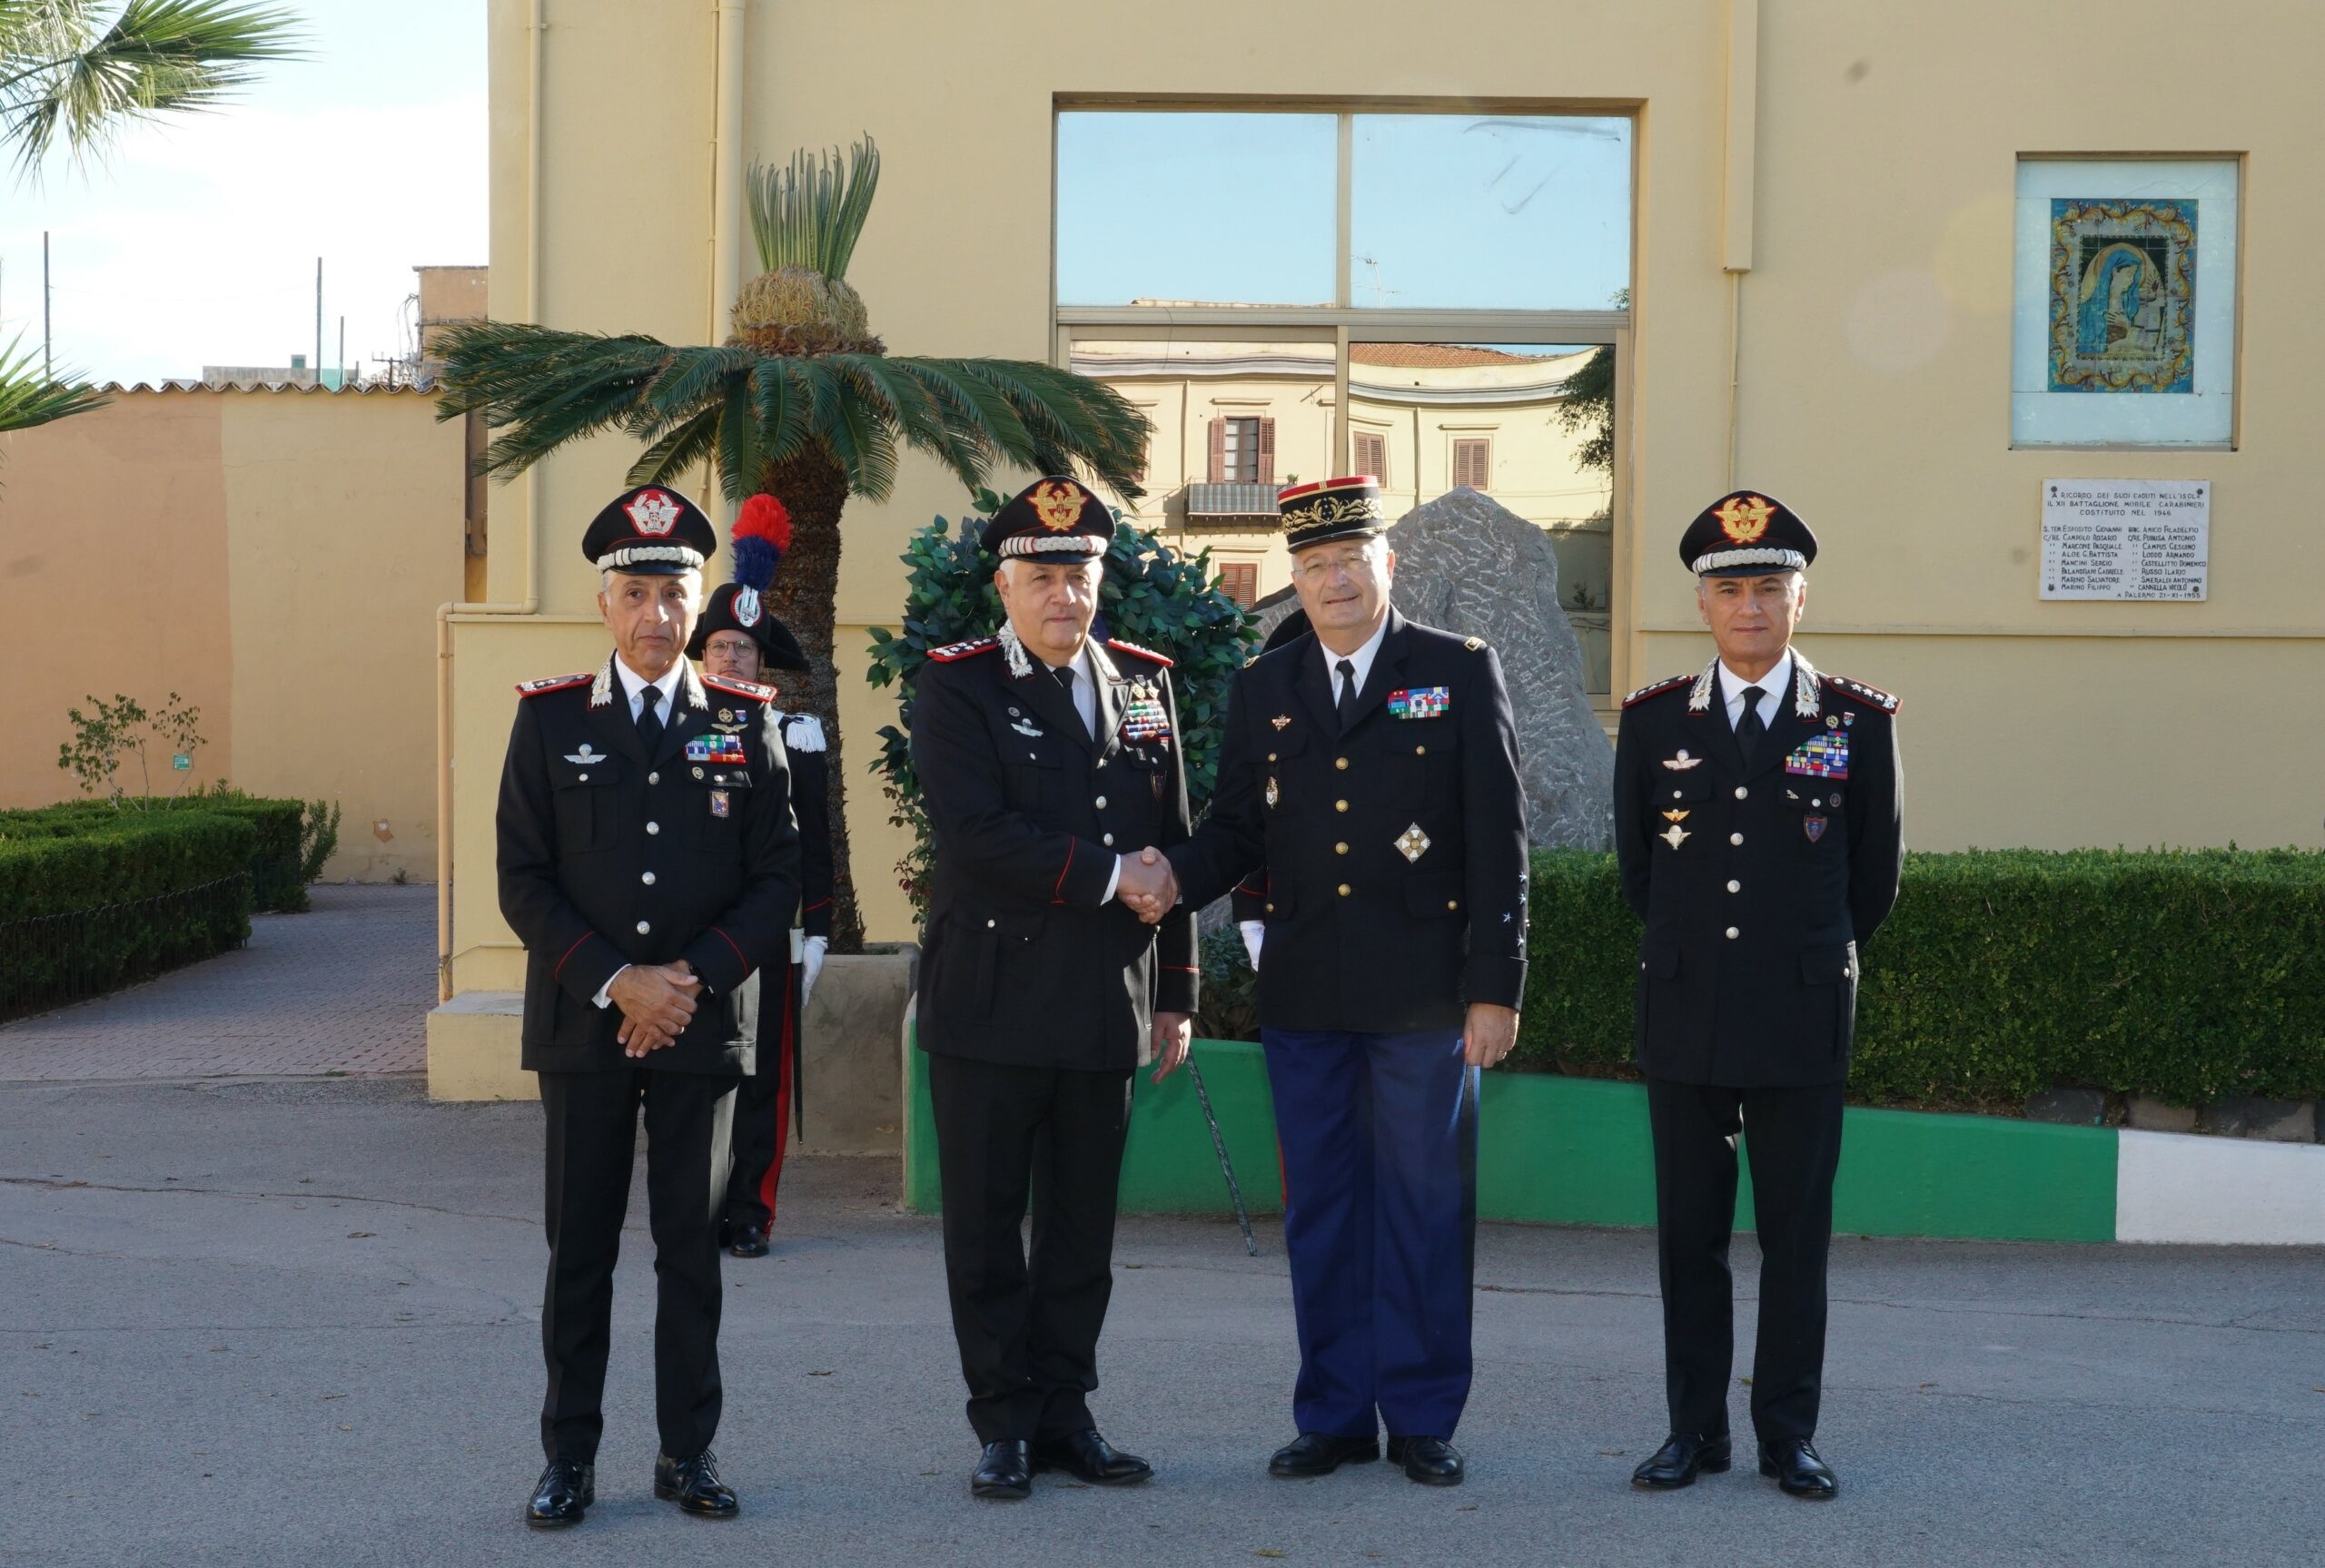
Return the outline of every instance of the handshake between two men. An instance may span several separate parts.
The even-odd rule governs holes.
[[[1120,873],[1114,896],[1147,924],[1157,924],[1170,913],[1179,901],[1179,885],[1171,863],[1155,848],[1150,845],[1135,855],[1120,855]]]

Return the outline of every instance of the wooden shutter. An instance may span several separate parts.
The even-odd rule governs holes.
[[[1469,487],[1483,491],[1490,488],[1490,441],[1483,439],[1456,439],[1454,444],[1453,483],[1455,487]]]
[[[1354,434],[1353,442],[1354,468],[1357,473],[1371,475],[1385,485],[1387,481],[1385,457],[1385,437],[1380,433],[1358,431]]]
[[[1257,597],[1257,563],[1225,562],[1220,567],[1221,588],[1239,606],[1248,608]]]
[[[1224,470],[1225,458],[1226,421],[1223,418],[1215,418],[1209,421],[1208,433],[1208,482],[1214,484],[1225,482],[1226,477]]]
[[[1258,433],[1256,481],[1262,484],[1274,483],[1275,465],[1275,419],[1263,417],[1256,420]]]

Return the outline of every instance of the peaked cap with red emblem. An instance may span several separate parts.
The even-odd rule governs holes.
[[[700,508],[676,489],[660,484],[632,488],[608,504],[590,523],[581,542],[585,556],[599,569],[645,576],[673,576],[701,568],[717,548],[717,530]]]
[[[1071,477],[1053,476],[1040,479],[997,509],[979,538],[984,548],[1004,558],[1026,557],[1085,560],[1104,555],[1115,531],[1112,513],[1095,495]]]

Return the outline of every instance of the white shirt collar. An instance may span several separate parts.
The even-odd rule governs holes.
[[[1338,702],[1341,684],[1337,669],[1338,663],[1343,656],[1352,664],[1355,687],[1360,694],[1365,689],[1370,668],[1384,641],[1390,616],[1384,612],[1380,623],[1368,640],[1355,651],[1345,656],[1335,654],[1318,638],[1318,647],[1323,658],[1334,701]]]
[[[639,694],[649,684],[661,693],[657,710],[666,722],[674,711],[673,705],[682,669],[682,664],[675,663],[663,677],[651,682],[630,669],[618,654],[614,656],[615,672],[623,688],[632,717],[637,718],[641,706]]]
[[[1721,695],[1732,725],[1741,721],[1744,690],[1756,685],[1771,699],[1778,699],[1790,691],[1794,681],[1794,654],[1788,646],[1780,663],[1756,681],[1747,681],[1720,661],[1717,667]],[[1763,701],[1761,710],[1764,722],[1771,722],[1778,709]]]

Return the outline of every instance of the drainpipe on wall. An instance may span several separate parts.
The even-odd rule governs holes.
[[[524,474],[522,520],[524,597],[516,602],[446,602],[436,611],[437,691],[437,903],[439,1002],[451,998],[452,922],[452,660],[450,625],[455,615],[535,616],[540,606],[537,469]],[[526,316],[536,322],[540,319],[543,42],[546,0],[531,0],[528,26],[529,111],[527,137]]]

